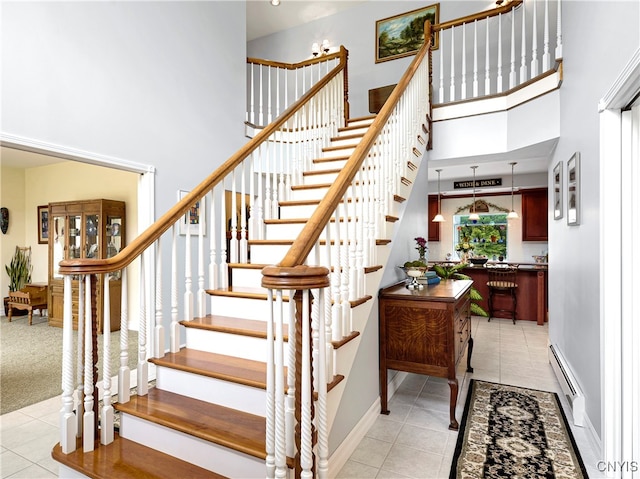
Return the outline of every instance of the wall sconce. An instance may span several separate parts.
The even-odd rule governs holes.
[[[314,57],[317,57],[321,52],[323,55],[328,53],[330,49],[330,45],[328,39],[324,39],[321,44],[315,43],[313,43],[312,48],[312,53]]]
[[[271,0],[271,2],[270,2],[272,6],[279,6],[280,4],[280,0]]]
[[[475,176],[477,166],[470,166],[473,170],[473,199],[472,208],[473,210],[469,216],[469,220],[476,221],[480,219],[480,218],[476,211],[475,194],[475,189],[476,185]]]
[[[435,222],[445,222],[445,220],[442,214],[441,213],[441,205],[440,184],[440,174],[442,170],[443,169],[436,169],[436,170],[438,174],[438,212],[434,217],[432,221]]]
[[[518,163],[516,162],[511,162],[510,164],[512,168],[511,177],[511,211],[508,213],[507,218],[510,219],[515,219],[519,218],[519,216],[517,212],[515,212],[514,207],[514,166]]]

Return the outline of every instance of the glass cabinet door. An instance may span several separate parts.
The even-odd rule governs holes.
[[[52,268],[53,272],[52,274],[54,278],[62,278],[62,276],[59,272],[59,263],[66,258],[65,253],[67,249],[65,242],[66,237],[65,234],[65,216],[55,216],[53,219],[53,230],[51,231],[53,244],[52,261]]]
[[[68,252],[65,256],[65,259],[74,259],[82,257],[82,230],[81,215],[73,215],[69,216],[68,235],[69,241]]]
[[[107,244],[106,251],[106,258],[111,258],[119,253],[123,246],[123,239],[124,235],[122,217],[120,216],[107,216],[106,233],[106,240]],[[112,274],[110,278],[119,279],[121,272],[117,271]]]
[[[84,258],[100,258],[98,229],[99,227],[99,219],[97,214],[85,215],[85,254]]]

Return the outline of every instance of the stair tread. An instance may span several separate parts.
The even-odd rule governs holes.
[[[232,382],[262,389],[266,389],[266,363],[242,358],[186,348],[182,348],[178,353],[167,353],[161,358],[150,358],[150,362],[156,365],[218,379],[226,380]]]
[[[253,337],[263,338],[267,338],[267,323],[263,321],[232,317],[217,315],[208,315],[205,317],[199,318],[195,318],[191,321],[182,321],[179,323],[186,327],[227,333]],[[288,334],[285,331],[285,340]]]
[[[70,468],[92,478],[105,477],[112,479],[146,478],[171,479],[182,477],[221,479],[226,479],[226,477],[182,460],[121,437],[115,433],[114,441],[108,445],[101,445],[90,452],[83,452],[81,440],[78,440],[78,447],[74,452],[67,454],[62,453],[60,443],[56,444],[52,452],[53,459]]]
[[[205,290],[206,293],[213,296],[239,297],[242,298],[267,300],[267,289],[260,287],[232,286],[225,288],[212,289]],[[283,295],[283,301],[288,301],[288,296]],[[263,241],[261,240],[252,240],[255,241]]]
[[[265,418],[252,414],[198,400],[152,387],[146,396],[133,396],[130,401],[124,404],[116,403],[115,408],[123,413],[129,414],[232,449],[262,459],[266,458],[265,448],[266,426]],[[173,477],[186,477],[183,473]]]

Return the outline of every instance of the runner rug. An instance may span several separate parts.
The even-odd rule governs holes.
[[[532,479],[547,478],[588,478],[587,474],[559,401],[558,395],[554,393],[475,380],[471,380],[449,479],[474,478],[528,478]]]

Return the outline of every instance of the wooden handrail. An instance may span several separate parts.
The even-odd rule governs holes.
[[[342,54],[342,46],[341,50],[337,52],[316,57],[296,63],[290,63],[267,60],[248,57],[246,63],[250,63],[292,70],[303,67],[318,63],[321,63],[330,60],[340,58]]]
[[[476,20],[480,20],[496,16],[503,13],[506,13],[516,8],[522,4],[524,0],[512,0],[512,1],[500,7],[470,15],[446,22],[433,25],[433,31],[435,32],[440,31],[470,23]]]
[[[336,180],[331,186],[283,259],[278,265],[282,267],[291,267],[303,264],[306,258],[318,240],[322,231],[352,182],[361,167],[364,160],[410,82],[422,61],[429,52],[431,43],[431,24],[427,21],[425,25],[425,42],[387,100],[371,125],[341,171]]]
[[[264,128],[252,139],[240,149],[175,205],[124,248],[115,256],[105,259],[90,259],[62,260],[59,271],[62,274],[97,274],[117,271],[127,266],[150,246],[165,232],[175,224],[189,209],[192,205],[198,201],[229,174],[245,159],[284,124],[339,73],[346,68],[347,51],[342,45],[338,54],[340,58],[340,63],[314,85],[275,120]]]

